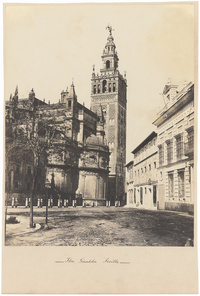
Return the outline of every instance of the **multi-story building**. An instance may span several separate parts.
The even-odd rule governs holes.
[[[133,161],[130,161],[126,166],[126,205],[129,206],[133,206],[134,201],[133,197],[134,187],[133,175],[134,167]]]
[[[157,194],[157,140],[157,134],[153,131],[148,137],[135,148],[132,152],[134,155],[134,160],[133,173],[134,183],[133,202],[128,204],[134,207],[149,209],[157,209],[157,203],[158,199]]]
[[[177,85],[173,85],[169,83],[164,87],[163,94],[165,105],[158,118],[153,122],[157,127],[157,131],[158,137],[157,141],[159,158],[158,165],[158,186],[159,208],[160,209],[184,211],[194,212],[194,196],[193,192],[194,182],[194,84],[190,83],[184,87],[181,91],[177,92]]]
[[[98,112],[98,108],[102,108],[105,122],[104,123],[105,135],[110,152],[110,159],[109,166],[110,170],[109,175],[108,194],[112,206],[117,201],[123,202],[125,195],[125,175],[126,153],[126,90],[127,86],[126,75],[122,76],[118,69],[118,56],[112,33],[112,28],[108,26],[109,32],[110,32],[101,58],[103,65],[100,71],[100,74],[95,74],[95,69],[93,68],[91,83],[91,108],[93,112]]]

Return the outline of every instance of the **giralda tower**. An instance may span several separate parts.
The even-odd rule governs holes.
[[[119,60],[115,45],[111,26],[107,26],[109,33],[106,44],[101,57],[102,59],[102,67],[100,70],[100,74],[96,74],[93,66],[93,70],[91,84],[91,108],[93,112],[99,113],[99,108],[103,112],[105,136],[110,152],[109,170],[108,195],[111,205],[115,205],[115,201],[119,201],[123,205],[125,198],[125,175],[126,153],[126,105],[127,101],[126,97],[127,89],[127,84],[126,75],[121,75],[118,69],[118,62]]]

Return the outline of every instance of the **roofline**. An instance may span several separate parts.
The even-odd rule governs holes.
[[[131,152],[134,154],[138,151],[144,146],[151,140],[156,137],[157,137],[157,134],[154,130],[150,135],[149,133],[149,137],[148,135],[136,148]]]
[[[166,115],[170,113],[171,110],[180,104],[180,103],[191,90],[192,92],[192,88],[194,88],[194,84],[195,83],[191,82],[186,86],[174,97],[177,98],[177,99],[174,104],[173,104],[166,110],[162,112],[156,120],[154,120],[152,124],[158,126],[164,122],[164,121],[170,117],[166,116]],[[180,98],[178,97],[183,96]]]
[[[130,162],[126,164],[126,168],[127,167],[132,164],[133,164],[133,161],[130,161]]]
[[[84,109],[85,112],[88,113],[94,117],[97,118],[97,114],[92,111],[85,106],[78,102],[77,101],[77,105],[79,109],[79,110]]]

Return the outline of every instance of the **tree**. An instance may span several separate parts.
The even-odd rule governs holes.
[[[34,107],[30,110],[24,110],[17,108],[16,104],[7,112],[6,119],[6,160],[7,192],[11,191],[10,190],[10,185],[9,178],[11,165],[12,161],[25,161],[29,158],[32,157],[33,172],[32,187],[30,201],[30,227],[34,227],[33,218],[33,202],[36,190],[36,186],[38,178],[39,168],[40,163],[42,158],[47,158],[47,150],[51,147],[53,138],[56,130],[54,126],[55,118],[46,118],[42,116],[43,115],[36,112],[38,111]]]

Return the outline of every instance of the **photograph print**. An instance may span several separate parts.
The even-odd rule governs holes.
[[[4,246],[88,246],[117,247],[121,246],[152,247],[194,247],[196,243],[196,233],[194,229],[196,210],[196,170],[197,78],[196,41],[197,23],[194,3],[190,2],[181,3],[125,4],[120,3],[100,4],[54,4],[50,5],[30,4],[4,4],[4,105],[5,109],[4,158],[4,221],[3,240]]]

